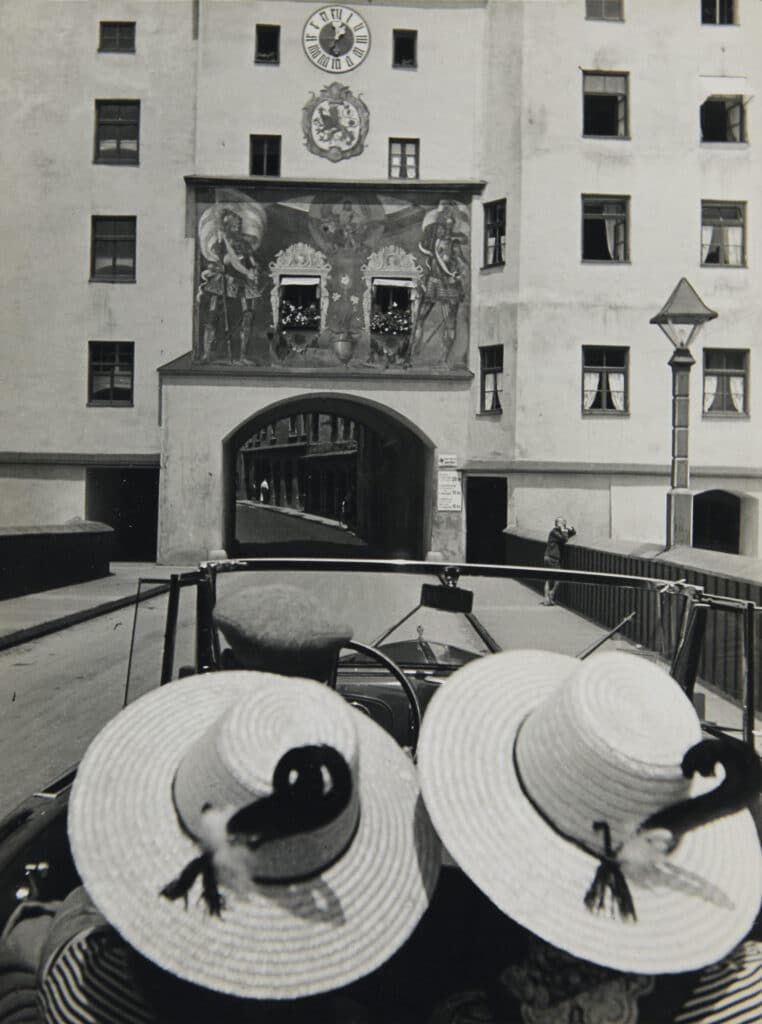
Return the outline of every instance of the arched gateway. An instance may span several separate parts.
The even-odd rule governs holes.
[[[374,403],[325,393],[299,396],[267,407],[240,424],[224,441],[224,545],[229,555],[372,557],[424,558],[431,530],[433,443],[413,424],[387,408]]]

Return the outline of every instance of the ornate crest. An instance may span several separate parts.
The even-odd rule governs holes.
[[[335,162],[357,156],[363,152],[369,126],[369,110],[361,98],[353,95],[348,86],[335,82],[323,88],[318,95],[313,94],[303,109],[302,124],[306,145],[310,152]]]

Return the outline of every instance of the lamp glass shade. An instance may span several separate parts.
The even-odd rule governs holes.
[[[649,322],[658,325],[676,348],[688,348],[704,324],[718,316],[717,312],[706,306],[685,277],[681,279],[662,308]]]

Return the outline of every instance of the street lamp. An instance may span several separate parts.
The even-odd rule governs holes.
[[[667,497],[667,519],[666,548],[692,544],[692,496],[690,489],[688,450],[689,424],[689,387],[690,371],[695,361],[689,350],[689,346],[706,322],[716,318],[718,314],[706,306],[686,278],[681,279],[658,314],[651,318],[650,323],[658,325],[675,348],[669,362],[672,369],[672,434],[670,487]]]

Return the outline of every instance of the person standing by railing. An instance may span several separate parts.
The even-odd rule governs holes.
[[[556,517],[553,528],[549,533],[543,559],[544,565],[553,568],[560,568],[561,562],[561,553],[564,546],[571,537],[575,536],[576,532],[575,528],[567,524],[566,519],[562,517]],[[555,604],[555,596],[558,585],[558,580],[546,580],[544,587],[544,599],[542,604],[547,606]]]

